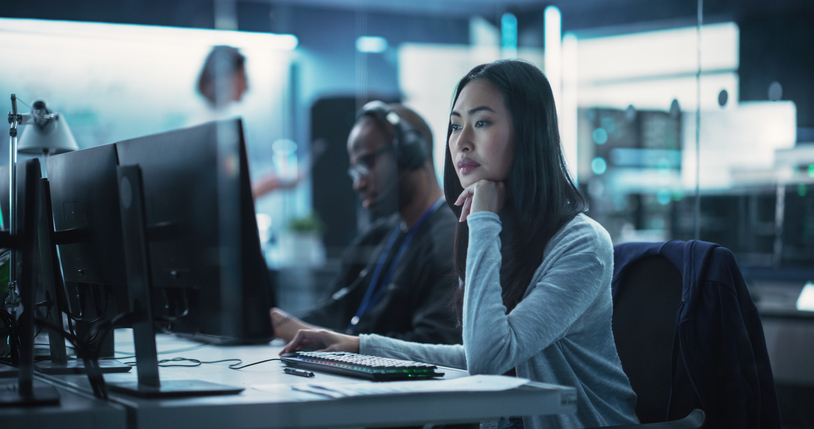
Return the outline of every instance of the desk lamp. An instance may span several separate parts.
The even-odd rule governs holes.
[[[48,109],[45,101],[39,99],[33,103],[32,112],[28,114],[21,114],[17,112],[17,99],[15,94],[11,94],[12,110],[9,114],[10,132],[9,175],[9,222],[8,229],[13,241],[17,235],[17,187],[16,178],[17,153],[45,156],[78,150],[78,146],[64,117]],[[9,265],[10,270],[8,296],[6,306],[11,314],[15,314],[19,299],[16,288],[16,263],[15,252],[10,252]],[[24,129],[18,142],[18,125],[31,125]]]
[[[79,149],[76,142],[64,117],[59,114],[50,111],[43,100],[37,100],[32,104],[31,121],[32,126],[26,127],[21,133],[17,149],[18,153],[37,155],[53,155]]]
[[[30,290],[18,291],[18,283],[16,253],[26,240],[33,237],[20,237],[17,224],[17,152],[49,155],[79,149],[63,117],[48,110],[45,102],[41,100],[35,101],[31,114],[21,114],[17,112],[16,95],[11,95],[12,110],[8,117],[10,126],[9,167],[9,207],[8,246],[10,250],[8,295],[4,304],[13,319],[17,318],[17,310],[22,303],[24,311],[20,319],[20,356],[18,384],[3,382],[0,391],[0,405],[54,405],[59,403],[59,394],[53,386],[33,382],[33,311],[34,305],[30,284],[22,285]],[[25,129],[19,145],[17,135],[19,126],[24,124],[34,124]]]

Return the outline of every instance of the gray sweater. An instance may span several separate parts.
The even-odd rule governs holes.
[[[535,273],[522,301],[508,315],[502,301],[499,273],[501,262],[499,233],[503,227],[498,216],[490,212],[479,212],[468,215],[469,235],[463,315],[463,345],[438,345],[413,343],[374,335],[360,335],[360,353],[428,362],[467,370],[471,374],[503,374],[515,367],[517,376],[543,382],[576,387],[578,400],[577,414],[523,417],[525,428],[584,427],[638,423],[635,413],[636,397],[622,368],[616,349],[611,328],[612,302],[610,285],[613,271],[613,247],[608,234],[601,226],[582,213],[555,234],[545,248],[542,263]]]

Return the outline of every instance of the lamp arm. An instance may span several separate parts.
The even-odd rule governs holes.
[[[13,242],[17,235],[17,209],[16,205],[17,195],[16,171],[17,157],[17,128],[23,119],[22,115],[17,112],[16,94],[11,94],[12,111],[9,115],[10,131],[9,160],[9,220],[8,231]],[[4,303],[7,310],[14,316],[16,315],[16,309],[20,303],[20,299],[17,288],[17,267],[16,248],[10,247],[8,295]]]

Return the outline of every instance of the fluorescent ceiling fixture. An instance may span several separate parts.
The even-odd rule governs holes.
[[[374,36],[362,36],[356,39],[356,48],[359,52],[368,53],[382,53],[386,51],[388,47],[388,43],[386,39],[382,37]]]
[[[601,106],[623,110],[632,105],[639,110],[650,110],[669,111],[673,100],[677,100],[679,105],[684,107],[683,111],[694,111],[698,98],[698,82],[694,74],[650,79],[633,79],[607,84],[580,82],[578,101],[579,107],[590,107]],[[702,110],[718,111],[736,108],[738,97],[738,76],[736,72],[702,74],[700,85]],[[730,101],[723,110],[718,104],[718,94],[723,88],[730,94]],[[584,64],[584,59],[579,57],[580,70]]]
[[[173,44],[208,45],[229,45],[241,48],[252,49],[254,48],[293,51],[299,43],[295,35],[186,28],[124,24],[119,24],[84,22],[0,18],[0,32],[41,35],[62,35],[71,37],[101,39],[113,42],[124,40],[163,44],[170,40]]]
[[[814,311],[814,283],[808,282],[804,287],[801,292],[799,296],[796,304],[797,310],[802,311]]]
[[[580,38],[578,48],[580,66],[578,70],[580,82],[604,82],[651,76],[673,76],[687,74],[694,76],[698,69],[697,28],[693,26],[681,28],[595,38]],[[736,71],[739,65],[739,29],[736,23],[723,23],[701,26],[701,67],[703,72],[716,71]]]

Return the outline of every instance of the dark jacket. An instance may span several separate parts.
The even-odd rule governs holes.
[[[644,256],[659,254],[671,261],[682,273],[683,283],[682,300],[677,318],[676,331],[680,351],[673,350],[673,357],[683,359],[688,375],[706,414],[707,427],[758,428],[780,428],[779,407],[760,316],[752,300],[732,252],[715,244],[692,240],[661,243],[631,243],[616,246],[614,279],[621,278],[626,267],[632,262]],[[615,298],[619,285],[613,280],[613,293]]]
[[[453,238],[457,220],[448,205],[444,203],[419,226],[404,253],[397,261],[391,280],[385,285],[383,294],[362,316],[353,333],[373,333],[414,342],[453,344],[461,344],[461,332],[451,308],[451,300],[457,284],[452,265]],[[359,308],[374,273],[377,262],[391,234],[401,221],[397,213],[390,217],[377,221],[354,241],[344,253],[340,272],[318,309],[303,317],[304,321],[344,333]],[[398,241],[390,253],[393,257],[400,245]]]

